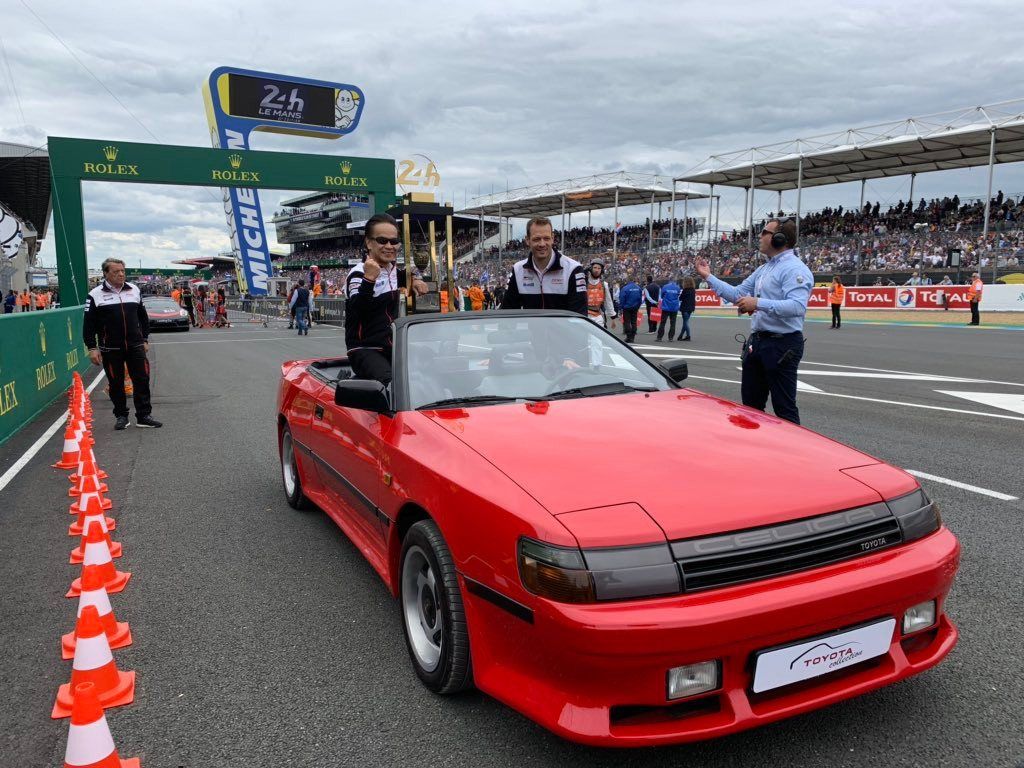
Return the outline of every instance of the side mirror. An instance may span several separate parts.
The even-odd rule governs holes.
[[[337,382],[335,392],[335,404],[344,407],[379,413],[389,413],[391,409],[386,386],[377,380],[350,379]]]
[[[670,358],[662,360],[657,363],[658,367],[674,381],[679,384],[688,377],[688,365],[685,359],[679,358]]]

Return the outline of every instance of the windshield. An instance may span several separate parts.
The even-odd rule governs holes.
[[[144,304],[148,310],[169,311],[181,309],[176,303],[169,299],[165,298],[157,298],[155,299],[143,299]]]
[[[505,401],[600,396],[639,391],[666,390],[672,388],[665,376],[625,345],[585,318],[526,316],[519,318],[472,318],[409,324],[406,337],[406,371],[411,408],[460,406],[466,404],[485,404]]]

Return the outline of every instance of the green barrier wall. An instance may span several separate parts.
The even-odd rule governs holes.
[[[91,365],[81,338],[84,306],[0,315],[0,446],[58,397],[66,394],[74,371],[85,372]]]

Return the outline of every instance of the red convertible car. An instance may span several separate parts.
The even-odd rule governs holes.
[[[355,543],[399,600],[412,667],[428,689],[446,695],[474,685],[564,737],[589,744],[620,746],[666,744],[719,736],[812,710],[891,684],[934,666],[954,648],[958,634],[943,608],[958,565],[959,544],[913,476],[863,453],[759,411],[680,386],[687,364],[679,359],[655,366],[599,326],[570,312],[498,312],[408,316],[394,322],[393,384],[354,379],[344,358],[285,363],[277,406],[283,488],[293,508],[314,504],[326,511]],[[653,459],[641,474],[637,456]]]

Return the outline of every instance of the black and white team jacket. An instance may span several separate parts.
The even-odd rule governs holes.
[[[149,321],[139,288],[134,284],[126,282],[119,291],[110,286],[105,279],[88,293],[83,326],[83,339],[87,349],[114,350],[126,350],[131,346],[136,346],[148,340],[149,332]]]
[[[563,309],[577,312],[582,315],[587,316],[587,290],[585,270],[581,264],[555,250],[547,270],[541,274],[534,265],[532,254],[514,265],[505,294],[501,304],[501,309]]]
[[[376,281],[367,280],[364,275],[364,264],[359,264],[349,271],[346,281],[346,303],[345,328],[346,346],[348,350],[367,348],[371,349],[390,350],[392,345],[391,324],[399,314],[400,288],[406,284],[406,271],[393,265],[389,268],[383,267]]]

